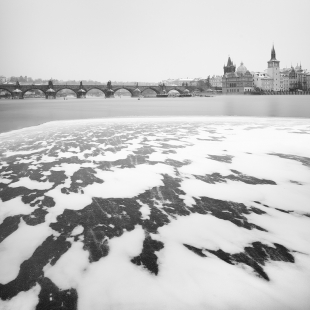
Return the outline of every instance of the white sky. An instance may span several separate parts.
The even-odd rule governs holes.
[[[30,76],[34,78],[80,79],[129,81],[145,81],[156,82],[167,78],[190,77],[204,77],[215,74],[223,74],[223,66],[229,55],[238,66],[242,60],[249,71],[263,71],[267,66],[273,41],[281,68],[301,62],[303,67],[310,70],[310,45],[309,41],[310,17],[310,0],[221,0],[108,0],[0,0],[0,75],[9,76]]]

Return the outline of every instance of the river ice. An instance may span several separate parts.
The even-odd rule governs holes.
[[[215,117],[197,118],[121,119],[55,122],[0,135],[0,309],[115,309],[157,309],[309,309],[310,302],[310,121],[301,119],[280,119]]]

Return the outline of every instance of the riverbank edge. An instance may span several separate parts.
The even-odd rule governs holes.
[[[200,116],[191,115],[187,116],[140,116],[117,117],[97,118],[81,119],[69,120],[59,120],[46,122],[31,126],[29,126],[19,129],[15,129],[8,131],[4,132],[0,132],[0,143],[2,138],[7,138],[12,135],[23,133],[31,132],[33,130],[39,130],[51,128],[51,127],[64,125],[67,126],[84,123],[86,124],[90,122],[100,122],[104,121],[111,124],[115,123],[144,122],[189,122],[196,122],[209,120],[221,122],[246,123],[269,123],[270,119],[276,120],[277,123],[282,121],[287,123],[288,120],[294,122],[301,122],[308,121],[310,126],[310,119],[302,117],[276,117],[248,116],[224,116],[226,115],[218,116],[219,115],[211,116]]]

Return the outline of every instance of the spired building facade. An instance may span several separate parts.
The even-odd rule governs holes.
[[[302,66],[297,64],[297,65],[294,69],[293,65],[291,68],[283,68],[281,71],[281,75],[286,76],[288,80],[288,90],[291,91],[295,91],[299,90],[306,91],[310,90],[309,86],[307,82],[307,76],[309,75],[309,71],[308,73],[307,70],[302,69]]]
[[[224,65],[224,74],[222,78],[222,94],[242,94],[251,92],[254,90],[253,83],[253,78],[251,73],[247,70],[242,61],[236,72],[236,67],[233,63],[229,56],[227,66]]]
[[[295,80],[295,76],[290,77],[290,73],[289,70],[280,70],[280,61],[276,59],[276,53],[273,45],[271,52],[271,57],[268,63],[268,68],[263,72],[252,72],[253,76],[254,86],[264,91],[272,92],[285,91],[289,91],[291,87],[289,86],[294,82],[289,82]]]
[[[271,58],[268,62],[268,66],[267,73],[269,77],[273,80],[273,91],[280,91],[280,61],[277,60],[275,50],[273,45],[271,52]]]

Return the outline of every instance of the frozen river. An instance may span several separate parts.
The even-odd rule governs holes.
[[[98,310],[143,310],[268,309],[303,310],[309,308],[310,266],[310,96],[222,96],[224,97],[177,99],[141,99],[4,100],[0,101],[0,242],[0,309],[25,310],[43,309]]]
[[[213,97],[173,98],[144,98],[140,100],[125,97],[121,98],[106,99],[102,98],[86,99],[70,99],[65,101],[61,99],[52,100],[40,99],[8,100],[0,100],[0,133],[57,120],[67,120],[97,118],[126,117],[172,116],[244,116],[267,117],[293,117],[310,118],[310,96],[218,96]]]

